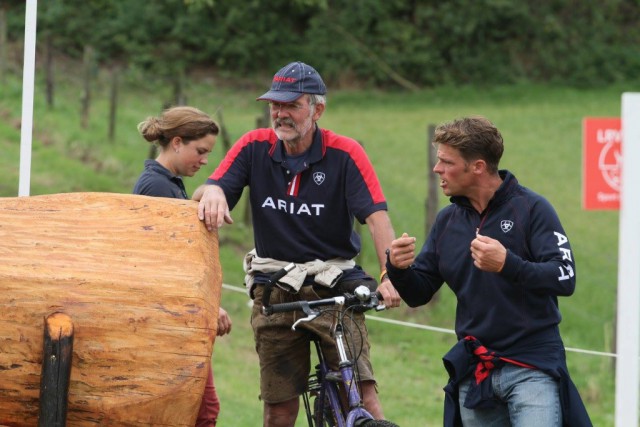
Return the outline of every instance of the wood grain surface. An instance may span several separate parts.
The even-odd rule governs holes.
[[[194,426],[214,343],[222,279],[218,255],[217,233],[210,233],[197,218],[197,203],[192,201],[112,193],[69,193],[15,198],[0,198],[0,426],[37,426],[45,317],[56,312],[66,313],[72,319],[74,330],[73,355],[69,392],[67,426]]]

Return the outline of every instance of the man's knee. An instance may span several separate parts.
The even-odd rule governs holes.
[[[264,403],[264,423],[265,427],[293,427],[299,410],[299,402],[298,397],[284,402],[274,403]]]

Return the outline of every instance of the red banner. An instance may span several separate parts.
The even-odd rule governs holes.
[[[591,210],[617,210],[620,206],[620,186],[622,157],[621,153],[622,145],[621,118],[583,118],[583,133],[582,204],[584,209]]]

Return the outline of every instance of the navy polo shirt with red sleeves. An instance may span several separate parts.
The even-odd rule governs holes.
[[[363,148],[357,141],[324,129],[316,128],[307,159],[298,171],[289,169],[282,141],[278,140],[274,130],[265,128],[249,132],[237,141],[206,183],[219,185],[224,191],[230,210],[236,205],[245,186],[249,186],[255,245],[258,256],[273,258],[281,261],[302,263],[318,259],[325,260],[338,257],[352,259],[361,251],[361,239],[354,230],[354,218],[362,223],[374,212],[388,209],[377,175]]]

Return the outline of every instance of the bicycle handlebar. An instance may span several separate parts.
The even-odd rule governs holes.
[[[345,304],[345,297],[340,296],[312,301],[297,301],[284,303],[280,303],[271,305],[265,307],[269,309],[270,313],[280,313],[293,311],[300,310],[304,311],[305,307],[312,308],[324,306],[341,305]]]
[[[269,278],[268,282],[265,284],[262,299],[262,310],[265,315],[269,315],[273,313],[269,302],[271,293],[274,287],[278,280],[279,280],[295,268],[295,263],[290,263],[286,265],[286,266],[272,274]]]

